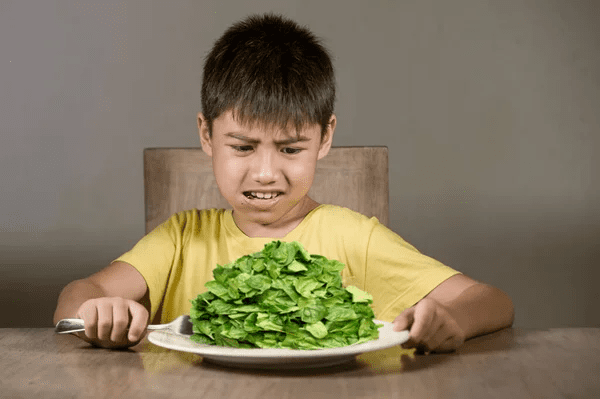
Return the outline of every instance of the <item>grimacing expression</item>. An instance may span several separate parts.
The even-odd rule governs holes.
[[[232,207],[236,223],[240,222],[275,227],[305,215],[300,215],[308,198],[307,194],[313,182],[317,160],[325,156],[329,150],[335,125],[335,116],[322,140],[321,125],[311,125],[299,131],[265,127],[257,124],[251,126],[241,125],[234,119],[232,111],[227,111],[213,121],[211,135],[200,113],[199,118],[200,136],[203,149],[212,159],[214,173],[221,193]]]

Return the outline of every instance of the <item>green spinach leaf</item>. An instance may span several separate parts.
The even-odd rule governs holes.
[[[191,339],[199,343],[244,348],[268,348],[315,349],[339,347],[377,339],[379,326],[373,322],[372,296],[356,287],[343,287],[341,276],[345,264],[319,255],[310,255],[299,242],[274,241],[265,245],[262,251],[242,257],[224,266],[218,265],[213,272],[214,279],[205,284],[207,291],[197,296],[192,302],[190,313],[194,334]]]

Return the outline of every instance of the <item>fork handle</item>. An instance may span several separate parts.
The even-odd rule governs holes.
[[[84,322],[82,319],[74,318],[69,318],[67,319],[63,319],[58,322],[55,328],[55,333],[62,334],[72,333],[85,331]],[[168,326],[164,324],[151,324],[147,326],[147,330],[155,330],[164,329]]]
[[[147,325],[147,330],[156,330],[165,329],[169,327],[169,325],[167,324],[151,324]]]
[[[58,322],[55,327],[55,333],[62,334],[78,332],[85,331],[84,325],[84,321],[82,319],[72,318],[67,319],[63,319]]]

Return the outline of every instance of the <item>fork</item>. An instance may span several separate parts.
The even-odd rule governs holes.
[[[188,335],[193,335],[192,324],[189,315],[181,315],[169,323],[163,324],[151,324],[147,326],[147,330],[169,330],[177,334]],[[63,319],[58,322],[55,327],[55,333],[60,334],[64,334],[85,331],[83,319],[71,318],[66,319]]]

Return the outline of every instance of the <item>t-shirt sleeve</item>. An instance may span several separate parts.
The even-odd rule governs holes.
[[[367,263],[365,273],[365,290],[374,294],[374,301],[373,305],[376,317],[381,320],[391,322],[405,309],[414,305],[441,283],[458,272],[436,260],[421,253],[398,235],[381,224],[376,223],[372,230],[367,248]]]
[[[177,262],[180,256],[182,243],[183,239],[182,234],[183,226],[185,226],[185,214],[181,213],[174,215],[145,236],[130,250],[115,260],[125,262],[131,265],[139,271],[145,280],[148,287],[151,306],[151,311],[150,320],[153,320],[161,304],[173,266]]]

